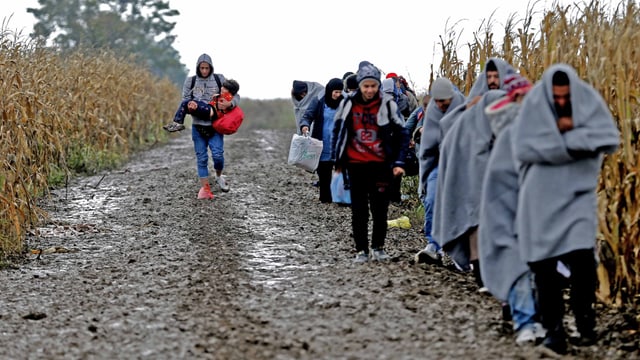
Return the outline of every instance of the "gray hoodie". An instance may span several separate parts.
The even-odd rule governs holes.
[[[187,77],[184,83],[182,92],[184,100],[192,99],[196,101],[210,102],[214,96],[220,94],[220,89],[214,76],[214,69],[211,58],[208,54],[205,53],[199,56],[196,65],[196,80],[192,89],[191,87],[192,81],[191,76]],[[202,119],[192,116],[193,125],[198,125],[211,126],[213,122],[209,119]],[[205,78],[200,72],[199,65],[204,62],[210,65],[211,69],[210,75]],[[221,85],[225,81],[225,77],[221,74],[217,74],[219,80]],[[236,95],[232,102],[234,106],[237,106],[240,96]]]

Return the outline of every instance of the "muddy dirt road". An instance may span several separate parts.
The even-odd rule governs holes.
[[[13,268],[0,271],[0,359],[471,359],[527,359],[540,357],[534,348],[516,348],[509,327],[503,324],[499,304],[489,296],[478,294],[471,275],[458,273],[448,268],[413,264],[413,254],[424,246],[419,223],[408,230],[390,229],[386,248],[393,258],[389,263],[353,264],[353,241],[350,235],[350,208],[318,202],[317,188],[310,186],[315,176],[285,164],[292,133],[279,131],[242,132],[225,138],[227,177],[232,190],[224,194],[214,187],[215,200],[196,200],[198,185],[189,130],[172,136],[170,144],[137,155],[121,170],[74,180],[67,188],[58,190],[42,206],[50,212],[51,220],[27,241],[30,247],[48,250],[40,256],[33,255]],[[639,359],[637,335],[628,331],[634,316],[599,307],[598,330],[604,333],[597,346],[573,349],[573,357],[589,359]],[[402,208],[393,207],[391,217],[402,213]]]

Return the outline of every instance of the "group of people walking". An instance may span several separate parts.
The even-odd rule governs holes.
[[[415,151],[419,160],[419,194],[425,209],[424,228],[426,247],[416,254],[416,262],[441,265],[443,256],[448,256],[460,271],[472,271],[481,291],[486,291],[502,302],[513,321],[517,344],[541,343],[541,349],[556,354],[567,354],[569,342],[578,346],[597,342],[595,304],[597,253],[595,244],[598,221],[596,192],[603,155],[616,151],[619,145],[619,132],[607,105],[599,93],[566,64],[555,64],[545,70],[540,80],[533,84],[501,58],[490,58],[466,97],[446,78],[435,79],[421,106],[407,109],[407,92],[397,78],[381,80],[381,71],[368,61],[361,61],[356,73],[329,80],[323,91],[308,92],[322,85],[296,80],[291,88],[294,105],[307,98],[308,107],[295,108],[298,131],[322,139],[327,149],[318,168],[321,202],[331,202],[327,183],[332,171],[346,171],[350,180],[352,223],[357,263],[388,260],[385,245],[388,206],[393,197],[394,185],[405,173],[408,152]],[[570,289],[570,303],[579,335],[570,337],[563,325],[564,308],[563,291],[568,285]],[[367,233],[370,214],[373,220],[371,242]]]
[[[597,254],[595,244],[598,223],[596,190],[603,156],[617,150],[620,140],[619,132],[607,105],[599,93],[566,64],[554,64],[544,71],[540,80],[533,84],[503,59],[491,57],[466,96],[443,76],[435,80],[419,107],[417,97],[401,76],[390,72],[383,81],[381,70],[368,61],[361,61],[356,72],[330,79],[325,86],[315,82],[294,80],[291,93],[298,133],[311,136],[324,142],[318,168],[319,200],[323,203],[332,203],[330,184],[333,173],[347,174],[351,198],[352,227],[357,263],[389,260],[385,245],[388,225],[387,217],[390,201],[400,201],[400,181],[410,167],[412,151],[418,159],[418,194],[424,206],[424,234],[427,246],[416,254],[416,262],[440,266],[444,255],[448,256],[460,271],[472,271],[480,291],[489,293],[502,302],[513,322],[517,344],[542,343],[541,348],[555,354],[567,354],[569,341],[575,345],[589,345],[597,341],[595,303]],[[218,187],[223,191],[230,190],[224,177],[224,134],[216,129],[215,122],[239,105],[238,83],[214,72],[210,55],[202,54],[197,61],[196,76],[185,79],[182,101],[172,122],[164,127],[169,131],[183,131],[185,114],[193,115],[192,137],[201,187],[197,198],[212,199],[208,165],[211,150]],[[569,286],[570,304],[579,336],[569,337],[563,323],[564,310],[563,289]],[[371,240],[368,231],[370,217],[372,221]]]

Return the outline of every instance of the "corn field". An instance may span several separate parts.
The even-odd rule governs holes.
[[[574,67],[582,78],[594,86],[606,100],[621,132],[621,147],[618,152],[604,159],[598,190],[599,212],[598,252],[601,262],[598,268],[599,285],[598,294],[600,300],[615,305],[640,302],[640,237],[638,220],[640,216],[640,150],[638,141],[640,118],[640,10],[636,1],[626,0],[613,7],[606,7],[599,1],[563,7],[558,5],[541,13],[530,6],[521,18],[513,15],[504,21],[503,29],[498,33],[494,32],[495,20],[490,18],[474,32],[473,40],[460,48],[459,43],[460,33],[456,24],[445,29],[445,34],[439,38],[443,54],[438,73],[452,80],[456,86],[468,94],[476,75],[490,57],[500,57],[512,64],[520,73],[533,81],[539,79],[546,68],[555,63],[567,63]],[[469,54],[465,62],[461,54]],[[536,17],[540,18],[539,23],[533,21]]]
[[[2,111],[0,123],[0,260],[24,253],[24,238],[46,214],[37,208],[36,199],[46,195],[50,186],[63,184],[66,179],[75,172],[94,173],[102,169],[115,167],[127,158],[131,151],[163,141],[162,123],[172,118],[175,105],[179,99],[179,93],[173,84],[153,77],[149,72],[134,63],[133,59],[117,57],[107,51],[93,49],[63,55],[51,49],[31,43],[17,34],[0,29],[0,107]]]

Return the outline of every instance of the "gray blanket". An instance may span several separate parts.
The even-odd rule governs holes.
[[[443,139],[440,151],[437,186],[432,233],[437,242],[461,267],[465,268],[469,264],[468,242],[462,241],[466,232],[471,228],[478,225],[480,196],[483,178],[492,142],[492,132],[484,110],[487,105],[498,98],[504,96],[505,92],[501,90],[491,90],[485,94],[479,102],[471,108],[463,112]]]
[[[430,100],[426,110],[426,118],[424,121],[423,129],[420,140],[418,159],[419,159],[419,179],[418,194],[424,195],[426,191],[425,187],[429,173],[438,165],[439,149],[441,138],[440,120],[447,114],[460,105],[464,104],[465,98],[462,94],[456,91],[450,105],[446,111],[442,112],[437,106],[434,99]]]
[[[517,167],[513,156],[511,127],[507,125],[497,137],[489,158],[484,178],[480,206],[478,236],[478,246],[481,275],[484,284],[493,296],[502,301],[507,301],[509,292],[516,280],[529,270],[528,265],[521,259],[515,225],[519,185]]]
[[[310,81],[304,81],[307,85],[307,95],[300,100],[295,99],[292,95],[291,98],[294,108],[294,114],[296,122],[296,128],[298,133],[300,132],[301,120],[305,113],[309,105],[316,99],[324,97],[324,86],[319,83]]]
[[[438,140],[441,148],[442,144],[442,141],[453,125],[461,116],[466,110],[466,103],[457,106],[448,112],[440,121],[440,131]]]
[[[474,97],[483,95],[485,93],[489,90],[486,78],[486,63],[483,71],[478,77],[469,92],[469,95],[467,96],[467,100],[472,100]],[[504,81],[505,77],[509,74],[516,73],[516,70],[508,63],[502,59],[493,57],[488,60],[487,63],[492,62],[495,64],[498,71],[500,83],[499,89],[503,89]]]
[[[599,94],[588,84],[581,80],[570,66],[562,64],[552,66],[544,72],[542,78],[527,95],[514,125],[514,153],[517,160],[523,164],[518,168],[520,184],[516,228],[519,238],[521,257],[529,263],[558,256],[575,250],[594,248],[597,228],[597,204],[596,191],[603,153],[613,153],[619,145],[619,133],[607,105]],[[558,69],[569,75],[574,129],[561,134],[557,128],[555,107],[552,92],[552,76]]]

